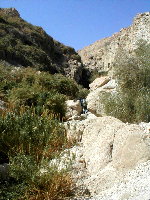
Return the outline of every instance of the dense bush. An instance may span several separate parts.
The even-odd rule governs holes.
[[[6,111],[3,112],[1,117],[0,118],[0,123],[1,139],[0,143],[1,149],[5,147],[7,152],[6,153],[10,152],[12,156],[18,153],[28,154],[34,156],[37,162],[42,159],[43,152],[47,146],[48,145],[51,150],[48,151],[50,152],[55,151],[55,143],[59,144],[59,148],[61,148],[65,142],[65,140],[64,129],[56,122],[58,121],[53,121],[53,116],[49,114],[45,114],[45,109],[43,112],[40,116],[35,113],[35,109],[33,108],[27,108],[22,106],[20,109],[12,112]]]
[[[120,119],[126,122],[138,122],[142,121],[149,122],[150,120],[150,44],[148,44],[144,41],[139,41],[137,48],[132,55],[127,54],[124,50],[120,50],[114,64],[114,76],[117,80],[119,86],[116,94],[110,95],[105,102],[105,108],[107,113]]]
[[[1,182],[0,187],[0,192],[2,199],[13,199],[11,200],[24,199],[28,200],[31,199],[35,199],[39,200],[48,198],[52,200],[58,199],[62,199],[65,195],[70,195],[71,191],[71,180],[69,176],[66,171],[57,171],[57,169],[49,168],[48,163],[51,159],[57,157],[62,150],[66,148],[67,142],[65,131],[62,125],[57,121],[53,119],[53,115],[51,115],[44,110],[40,117],[36,114],[34,108],[25,107],[21,106],[19,110],[14,110],[11,108],[2,112],[0,116],[0,148],[5,154],[9,156],[10,163],[9,178],[6,182]],[[46,163],[48,172],[40,175],[40,171],[43,167],[42,163]]]
[[[48,166],[48,161],[59,156],[60,153],[69,145],[67,141],[64,129],[59,120],[62,121],[66,111],[66,107],[65,100],[69,98],[74,98],[78,96],[79,86],[72,80],[60,75],[50,75],[49,73],[37,71],[30,68],[15,68],[11,66],[7,67],[7,63],[0,62],[0,78],[1,82],[0,89],[1,99],[5,101],[5,108],[0,109],[0,150],[6,155],[8,155],[10,164],[9,179],[5,181],[1,180],[0,189],[0,193],[1,199],[7,200],[5,199],[15,200],[22,199],[26,200],[35,199],[39,200],[44,199],[58,200],[63,198],[72,194],[72,181],[67,171],[59,171]],[[41,174],[39,170],[43,168],[43,162],[46,167],[47,172]]]
[[[35,109],[40,111],[44,105],[50,112],[60,116],[61,118],[65,116],[66,106],[65,102],[68,97],[72,99],[78,97],[79,92],[79,88],[80,88],[74,80],[67,78],[60,74],[52,75],[48,73],[44,72],[37,71],[31,68],[21,69],[23,68],[12,68],[4,67],[1,62],[0,69],[1,73],[0,77],[1,83],[0,88],[0,92],[1,98],[17,107],[22,105],[27,106],[35,106]]]

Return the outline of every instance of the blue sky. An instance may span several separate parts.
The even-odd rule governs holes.
[[[41,26],[45,31],[55,39],[65,44],[73,47],[77,50],[82,48],[102,38],[110,36],[122,28],[129,26],[132,22],[134,16],[139,13],[150,11],[150,0],[0,0],[0,8],[12,7],[16,8],[19,12],[22,18],[31,23],[35,25]]]

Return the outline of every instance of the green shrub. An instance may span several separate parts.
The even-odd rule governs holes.
[[[0,185],[0,192],[2,199],[6,199],[15,200],[22,199],[26,200],[33,199],[46,199],[48,198],[53,200],[58,199],[63,199],[64,196],[70,195],[71,189],[71,179],[66,171],[59,171],[47,167],[48,172],[40,175],[40,169],[43,168],[43,162],[47,163],[48,166],[48,161],[58,156],[62,150],[64,150],[67,146],[67,141],[65,132],[64,128],[57,120],[53,120],[54,116],[49,113],[44,109],[43,112],[40,116],[35,113],[34,107],[30,108],[21,106],[20,109],[14,110],[10,106],[9,110],[2,111],[2,115],[0,115],[0,149],[9,156],[10,164],[9,177],[10,178]]]
[[[102,98],[102,102],[106,102],[104,104],[105,112],[109,115],[113,116],[123,121],[124,122],[130,122],[134,120],[135,120],[135,108],[133,106],[134,97],[131,95],[129,96],[128,94],[119,92],[119,93],[112,94],[108,93],[103,93]]]
[[[77,95],[79,90],[78,87],[77,83],[73,80],[65,77],[63,75],[57,74],[55,75],[54,76],[54,80],[56,83],[56,88],[58,92],[67,96],[71,98],[75,98]]]
[[[13,112],[6,111],[0,118],[0,126],[1,136],[0,144],[1,148],[7,147],[6,150],[12,154],[10,155],[17,153],[22,153],[26,154],[33,155],[37,161],[42,159],[43,153],[48,144],[50,153],[51,152],[60,150],[55,148],[55,143],[60,145],[57,146],[61,149],[66,140],[65,139],[64,131],[63,127],[59,125],[57,121],[53,121],[53,115],[47,114],[43,111],[42,115],[40,116],[36,115],[35,110],[36,109],[32,108],[21,107],[19,111]],[[51,155],[48,156],[51,157]]]
[[[115,60],[114,67],[113,65],[114,71],[114,77],[117,79],[119,87],[118,87],[116,96],[112,95],[105,100],[105,104],[106,114],[114,116],[126,122],[139,122],[143,121],[148,122],[150,121],[150,69],[150,45],[143,41],[139,41],[138,47],[134,52],[134,54],[130,55],[125,52],[126,51],[120,50]]]
[[[79,91],[77,97],[79,99],[85,99],[89,93],[89,90],[85,88],[84,88],[81,86],[79,86]]]

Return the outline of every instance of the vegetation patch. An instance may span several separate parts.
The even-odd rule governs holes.
[[[35,199],[39,200],[43,199],[58,200],[73,195],[73,189],[72,191],[73,184],[70,176],[69,169],[58,170],[48,164],[53,159],[58,159],[61,153],[71,145],[67,140],[65,130],[61,122],[65,119],[66,107],[65,101],[68,99],[78,98],[82,93],[83,88],[77,84],[74,80],[67,78],[60,74],[52,75],[47,72],[41,72],[34,69],[33,68],[9,67],[4,62],[0,62],[0,79],[1,83],[0,88],[0,95],[1,99],[4,103],[4,106],[0,110],[0,153],[6,156],[7,160],[9,160],[9,175],[7,179],[1,179],[0,190],[1,199],[20,200],[22,199],[27,200],[31,200]],[[44,172],[40,172],[43,168],[47,170]]]
[[[107,94],[102,97],[105,103],[105,107],[106,113],[120,119],[125,122],[131,122],[131,123],[144,121],[145,122],[150,122],[150,44],[148,44],[144,41],[139,41],[137,49],[133,53],[132,55],[126,54],[128,53],[121,49],[118,53],[113,67],[114,69],[114,78],[117,79],[119,87],[117,88],[117,92],[114,94]]]

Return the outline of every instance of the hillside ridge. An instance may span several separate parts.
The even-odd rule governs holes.
[[[82,84],[82,75],[83,67],[80,56],[77,53],[73,48],[65,45],[55,40],[44,31],[41,27],[35,26],[27,22],[21,18],[19,12],[14,8],[1,8],[0,11],[0,60],[6,61],[8,63],[12,65],[19,66],[28,67],[28,66],[36,68],[37,70],[50,72],[52,74],[56,73],[60,73],[66,76],[76,80],[76,82]]]

